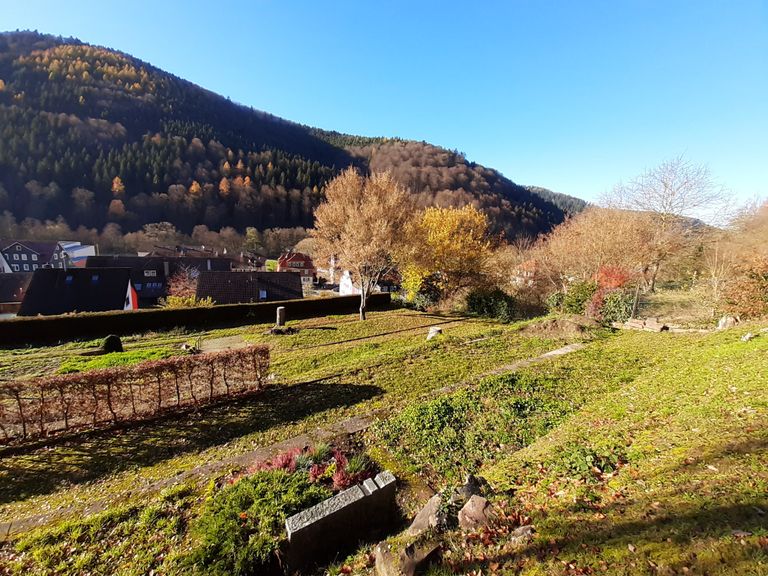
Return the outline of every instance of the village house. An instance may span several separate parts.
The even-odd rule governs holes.
[[[75,241],[43,242],[25,241],[7,241],[1,244],[0,253],[4,262],[0,263],[4,272],[32,272],[43,267],[62,268],[73,266],[83,267],[88,256],[95,254],[95,247],[91,245],[85,245]]]
[[[175,273],[182,269],[202,271],[231,271],[233,264],[232,259],[219,257],[198,258],[194,257],[174,257],[119,255],[109,256],[104,255],[87,257],[86,268],[90,269],[109,268],[128,268],[131,272],[131,280],[138,296],[140,307],[150,307],[156,305],[159,299],[167,297],[168,279]]]
[[[303,297],[301,278],[296,273],[282,272],[238,271],[232,272],[209,271],[201,271],[197,279],[196,299],[210,298],[217,304],[233,304],[294,299],[298,299]]]
[[[395,292],[400,289],[401,279],[397,273],[393,272],[384,276],[374,288],[373,292]],[[339,295],[360,295],[360,290],[359,286],[353,283],[351,273],[346,269],[341,275],[339,283]]]
[[[317,281],[317,270],[310,256],[299,252],[290,251],[283,254],[278,258],[277,265],[277,272],[286,272],[299,273],[302,285],[306,286],[311,285]]]
[[[138,308],[138,298],[130,280],[131,272],[129,268],[109,268],[95,269],[71,268],[67,269],[51,268],[39,268],[34,273],[30,281],[18,312],[19,316],[53,315],[77,312],[96,312],[116,310],[129,310]]]
[[[511,279],[516,286],[523,287],[529,287],[534,285],[537,268],[537,262],[534,260],[527,260],[519,265],[513,270]]]

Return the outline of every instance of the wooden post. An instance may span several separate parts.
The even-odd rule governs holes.
[[[280,305],[276,310],[276,326],[281,327],[285,325],[286,316],[285,307]]]

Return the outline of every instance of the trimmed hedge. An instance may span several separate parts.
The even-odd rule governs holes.
[[[219,398],[261,389],[268,372],[270,356],[268,346],[254,345],[245,348],[205,354],[180,356],[138,364],[77,373],[0,383],[0,443],[8,443],[14,440],[28,440],[74,429],[106,427],[120,422],[146,420],[167,411],[209,403]]]
[[[108,334],[127,335],[148,331],[169,330],[176,327],[194,328],[216,326],[274,322],[277,306],[285,306],[288,320],[331,314],[353,313],[359,309],[360,296],[341,296],[330,298],[314,298],[247,304],[240,304],[181,309],[159,309],[76,314],[44,317],[18,318],[0,321],[0,347],[9,348],[23,347],[32,344],[44,344],[81,339],[102,337]],[[368,309],[384,308],[390,304],[390,293],[379,293],[369,296]]]

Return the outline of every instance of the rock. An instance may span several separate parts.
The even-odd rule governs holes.
[[[518,528],[511,532],[509,538],[509,542],[515,546],[524,544],[530,541],[533,537],[535,530],[532,525],[526,525]]]
[[[106,353],[119,352],[123,352],[123,348],[121,340],[117,335],[112,334],[109,335],[103,340],[101,348]]]
[[[458,504],[463,505],[474,495],[480,495],[486,482],[482,477],[476,477],[471,474],[466,476],[464,485],[453,491],[449,500],[449,503],[453,505]]]
[[[406,532],[412,536],[419,535],[430,529],[439,529],[445,525],[446,520],[444,511],[441,510],[442,498],[440,494],[435,494],[427,503],[416,516],[411,525]]]
[[[728,329],[735,327],[738,323],[738,319],[732,316],[726,315],[720,318],[717,326],[717,330],[721,330]]]
[[[377,576],[413,576],[416,572],[417,568],[429,558],[439,547],[439,542],[435,540],[430,540],[425,542],[411,544],[399,551],[393,550],[391,546],[385,542],[382,542],[377,545],[375,553],[375,565]]]
[[[486,526],[492,521],[493,515],[490,504],[487,499],[477,495],[472,495],[467,502],[461,509],[458,514],[458,523],[461,528],[467,530],[471,530]]]
[[[740,340],[743,342],[748,342],[753,339],[759,336],[751,332],[748,332],[742,336]]]
[[[434,327],[430,327],[427,337],[427,341],[428,341],[442,334],[442,328],[440,327],[436,327],[432,326]]]

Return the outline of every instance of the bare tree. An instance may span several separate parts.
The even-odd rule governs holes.
[[[725,217],[725,209],[728,196],[727,191],[717,183],[706,166],[692,163],[681,155],[644,172],[629,183],[617,185],[610,194],[603,198],[603,203],[609,207],[646,213],[650,216],[651,234],[644,272],[647,290],[654,291],[659,271],[663,263],[688,243],[691,238],[696,236],[697,227],[702,228],[700,218],[714,223]]]
[[[326,200],[317,207],[315,214],[315,228],[311,234],[316,240],[316,251],[321,258],[328,259],[334,258],[337,267],[350,270],[354,281],[360,285],[360,319],[365,320],[368,297],[383,276],[395,266],[395,255],[404,236],[407,223],[412,216],[413,211],[411,195],[393,179],[390,173],[375,173],[367,178],[361,176],[353,168],[349,168],[329,183],[325,191]]]

